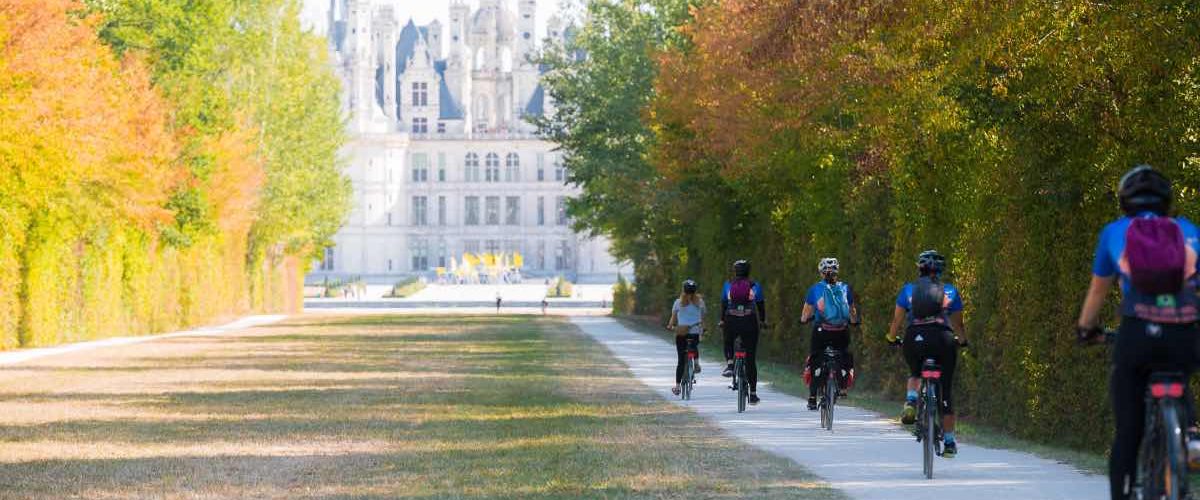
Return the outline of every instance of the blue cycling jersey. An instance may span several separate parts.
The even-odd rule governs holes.
[[[1193,276],[1186,282],[1184,291],[1179,294],[1163,296],[1151,296],[1141,293],[1132,287],[1127,264],[1122,261],[1126,243],[1126,234],[1134,218],[1122,217],[1106,226],[1100,233],[1093,264],[1093,275],[1104,278],[1118,275],[1122,294],[1121,312],[1123,316],[1137,317],[1150,321],[1173,323],[1191,322],[1195,320],[1197,309],[1196,286],[1194,273],[1200,270],[1200,262],[1193,271]],[[1200,230],[1185,217],[1174,218],[1181,230],[1186,244],[1200,254]],[[1144,213],[1138,217],[1154,217],[1153,213]]]
[[[943,314],[938,320],[939,323],[948,324],[948,320],[949,314],[963,310],[964,307],[960,293],[956,286],[950,283],[943,283],[943,289],[946,300],[944,301]],[[900,290],[897,296],[896,305],[906,311],[906,319],[907,323],[911,324],[913,320],[911,313],[911,309],[913,290],[913,283],[906,283]]]

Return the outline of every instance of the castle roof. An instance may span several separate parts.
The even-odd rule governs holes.
[[[544,103],[545,99],[543,86],[539,84],[524,109],[524,115],[529,116],[544,116]]]

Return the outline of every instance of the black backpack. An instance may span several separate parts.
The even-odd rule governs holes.
[[[912,284],[911,313],[913,319],[922,319],[940,316],[943,312],[945,297],[944,285],[939,281],[929,277],[922,277]]]

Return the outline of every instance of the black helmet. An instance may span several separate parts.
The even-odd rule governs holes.
[[[694,280],[690,279],[686,279],[682,284],[682,288],[684,293],[691,294],[696,293],[698,288],[697,284]]]
[[[1128,215],[1134,215],[1139,212],[1150,211],[1160,215],[1166,215],[1172,203],[1172,191],[1170,181],[1163,175],[1148,165],[1139,165],[1128,172],[1121,178],[1118,192],[1121,209]]]
[[[927,250],[918,255],[917,264],[920,275],[924,275],[933,274],[937,275],[942,273],[945,268],[945,257],[935,250]]]
[[[733,269],[735,277],[744,278],[749,276],[750,272],[750,264],[747,260],[743,259],[739,259],[733,263]]]

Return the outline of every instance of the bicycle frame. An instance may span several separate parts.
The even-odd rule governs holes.
[[[692,391],[694,389],[695,375],[695,370],[698,357],[698,351],[697,340],[689,335],[686,341],[687,342],[686,353],[687,358],[685,368],[684,377],[681,383],[681,398],[685,400],[690,400]]]

